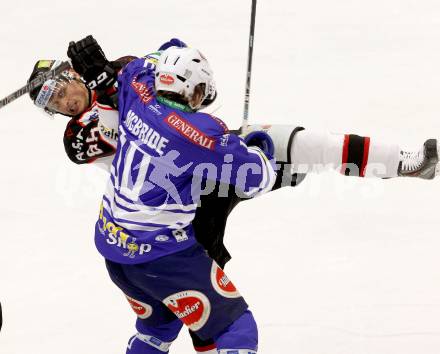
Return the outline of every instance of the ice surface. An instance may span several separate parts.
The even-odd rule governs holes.
[[[240,205],[230,218],[226,241],[234,257],[226,270],[247,300],[260,326],[260,353],[343,354],[438,354],[440,350],[440,245],[438,210],[439,183],[414,180],[365,181],[329,173],[308,178],[300,188],[283,190]],[[251,123],[298,123],[308,128],[365,134],[417,149],[426,138],[440,136],[440,4],[433,0],[340,0],[276,1],[259,1],[257,19],[251,101]],[[38,112],[26,97],[0,111],[1,190],[0,221],[0,297],[4,310],[4,326],[0,336],[1,354],[121,354],[133,330],[134,317],[118,289],[108,280],[103,261],[93,245],[93,229],[106,176],[93,168],[75,166],[63,155],[62,136],[66,119],[60,116],[51,121]],[[111,58],[129,54],[141,55],[158,47],[162,42],[176,36],[201,49],[210,60],[215,71],[222,106],[216,114],[234,128],[240,124],[243,105],[250,1],[91,1],[79,0],[74,2],[17,0],[2,2],[0,17],[1,98],[24,84],[36,59],[64,57],[68,42],[93,33]],[[184,354],[192,352],[188,334],[182,332],[171,353]]]

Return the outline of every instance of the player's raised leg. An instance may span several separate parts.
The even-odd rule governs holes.
[[[351,134],[330,133],[309,131],[295,125],[254,125],[249,127],[250,131],[263,130],[270,135],[275,145],[275,156],[277,163],[285,164],[292,169],[283,173],[306,173],[310,172],[317,173],[332,169],[338,170],[343,174],[349,176],[387,178],[400,177],[416,177],[424,179],[433,179],[437,174],[436,168],[439,161],[439,148],[437,139],[429,139],[417,150],[405,150],[398,144],[370,137]]]

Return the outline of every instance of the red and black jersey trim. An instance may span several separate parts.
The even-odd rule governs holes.
[[[213,339],[209,339],[203,340],[199,337],[192,331],[189,331],[193,344],[195,350],[202,353],[205,352],[215,349],[217,347]]]
[[[369,137],[363,137],[356,135],[351,134],[349,135],[345,135],[344,140],[342,158],[342,164],[341,173],[347,176],[356,176],[365,177],[365,172],[366,166],[368,162],[370,139]]]

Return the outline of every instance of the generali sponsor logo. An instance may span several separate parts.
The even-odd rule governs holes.
[[[242,296],[240,294],[234,285],[229,279],[222,269],[214,262],[213,262],[211,270],[211,281],[213,286],[217,293],[227,298],[237,298]]]
[[[152,306],[137,300],[126,295],[127,300],[133,310],[139,318],[144,319],[148,318],[152,315],[153,311],[153,310]]]
[[[206,323],[209,317],[211,310],[211,306],[209,300],[203,293],[192,290],[188,290],[171,295],[163,300],[163,303],[186,325],[192,330],[196,331],[202,328]]]
[[[207,135],[198,129],[186,120],[173,112],[168,116],[164,120],[169,126],[175,130],[181,135],[195,144],[203,147],[210,150],[213,150],[215,146],[215,139]]]

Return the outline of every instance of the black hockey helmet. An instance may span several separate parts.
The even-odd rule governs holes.
[[[51,116],[56,113],[64,114],[57,111],[57,109],[51,105],[51,97],[65,85],[74,80],[83,83],[79,78],[75,77],[74,72],[71,70],[67,69],[52,79],[47,80],[29,92],[30,97],[36,106],[42,109]],[[40,60],[37,61],[29,78],[28,83],[34,79],[59,66],[63,62],[60,60]],[[90,91],[89,93],[89,101],[90,99]]]
[[[28,80],[28,83],[39,76],[40,76],[46,72],[54,68],[56,63],[57,63],[57,60],[38,60],[34,66],[33,70]],[[36,87],[30,92],[29,93],[31,99],[35,102],[36,99],[43,85],[43,82],[42,84]]]

